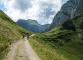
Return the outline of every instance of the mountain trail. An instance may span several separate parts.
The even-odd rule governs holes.
[[[25,38],[18,41],[19,42],[14,43],[10,46],[10,50],[8,54],[5,56],[3,60],[41,60],[35,52],[30,45],[28,39],[27,41],[27,37],[25,37]]]

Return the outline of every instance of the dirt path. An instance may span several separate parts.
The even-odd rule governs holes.
[[[4,56],[6,57],[2,60],[41,60],[37,55],[30,45],[28,39],[27,41],[27,37],[25,37],[24,40],[21,40],[11,45],[9,53],[8,52],[7,56]]]

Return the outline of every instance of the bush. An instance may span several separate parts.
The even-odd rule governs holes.
[[[62,26],[64,29],[76,31],[76,30],[75,26],[71,20],[69,20],[65,21],[62,25]]]

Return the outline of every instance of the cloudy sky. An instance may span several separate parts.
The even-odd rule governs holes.
[[[0,9],[2,10],[14,20],[15,22],[19,19],[27,19],[25,20],[30,19],[37,20],[40,24],[44,24],[51,23],[55,14],[59,11],[62,5],[66,2],[68,1],[66,0],[0,0]]]

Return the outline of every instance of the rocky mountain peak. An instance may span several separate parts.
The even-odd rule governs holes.
[[[58,13],[56,14],[50,27],[49,30],[55,27],[61,23],[62,22],[68,19],[72,18],[77,15],[83,12],[83,0],[69,0],[64,4],[63,5]]]

